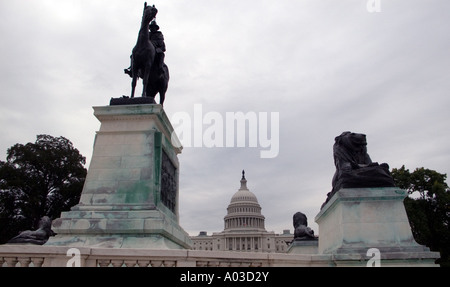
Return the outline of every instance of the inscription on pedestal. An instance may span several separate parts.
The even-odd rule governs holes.
[[[161,202],[173,212],[175,213],[176,199],[177,189],[176,172],[176,168],[171,161],[165,152],[163,150],[162,154],[161,175]]]

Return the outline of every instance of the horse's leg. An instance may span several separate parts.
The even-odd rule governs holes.
[[[160,103],[163,107],[163,105],[165,99],[165,95],[168,88],[168,74],[166,70],[165,72],[160,80],[160,86],[159,90],[160,98]]]
[[[145,70],[144,76],[143,79],[143,86],[142,97],[146,97],[146,95],[148,84],[150,72],[150,67],[147,67]]]
[[[161,91],[160,92],[160,104],[162,107],[165,99],[165,93]]]
[[[163,105],[165,99],[165,95],[168,88],[169,77],[169,73],[168,68],[166,64],[163,64],[163,72],[159,80],[159,89],[160,99],[160,103],[163,107]]]
[[[162,88],[162,90],[161,88],[159,92],[160,98],[160,105],[164,106],[163,105],[165,98],[165,94],[166,90]]]
[[[136,76],[133,72],[133,77],[131,87],[132,87],[131,94],[131,98],[133,98],[135,93],[135,89],[137,81],[137,74]]]
[[[155,92],[154,88],[153,88],[151,83],[149,83],[147,91],[146,96],[152,99],[152,104],[156,104],[155,100],[155,96],[157,92]]]

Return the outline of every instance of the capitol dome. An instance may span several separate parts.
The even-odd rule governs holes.
[[[239,190],[233,195],[227,209],[227,214],[224,219],[225,223],[225,231],[243,231],[252,230],[265,231],[265,217],[261,213],[261,207],[258,202],[256,195],[247,188],[247,181],[245,177],[245,171],[242,172],[241,186]]]
[[[293,239],[293,235],[289,233],[281,235],[276,234],[272,231],[268,232],[265,228],[265,218],[261,213],[261,207],[255,194],[248,189],[244,171],[242,171],[242,177],[240,181],[240,187],[232,196],[227,209],[227,213],[224,219],[224,230],[211,236],[207,236],[207,232],[202,232],[197,236],[193,238],[193,250],[215,250],[245,252],[285,252],[289,244]]]
[[[240,189],[232,196],[230,204],[231,203],[238,202],[253,202],[258,203],[258,201],[255,195],[247,189]]]

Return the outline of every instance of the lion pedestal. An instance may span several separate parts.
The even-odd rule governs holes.
[[[373,249],[379,251],[381,259],[385,265],[434,265],[435,258],[439,258],[439,253],[429,251],[429,249],[416,243],[413,237],[403,201],[407,195],[406,191],[396,187],[386,163],[379,164],[372,161],[367,152],[367,146],[366,135],[347,131],[336,137],[333,147],[333,153],[336,169],[332,182],[332,189],[315,220],[319,227],[319,244],[318,253],[323,254],[332,254],[337,265],[361,265]]]
[[[289,246],[287,250],[287,253],[292,254],[317,254],[318,252],[318,240],[302,240],[300,241],[293,241]]]
[[[333,254],[338,262],[356,262],[367,259],[366,254],[370,248],[376,248],[380,251],[382,264],[395,263],[403,266],[408,265],[434,265],[434,260],[440,257],[438,252],[430,252],[428,248],[415,242],[411,230],[403,202],[407,194],[405,190],[393,187],[383,188],[359,188],[339,189],[323,207],[315,218],[315,222],[319,225],[319,254]]]

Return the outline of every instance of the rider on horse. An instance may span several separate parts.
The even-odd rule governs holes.
[[[164,37],[161,31],[159,31],[159,27],[155,21],[152,21],[149,26],[150,34],[149,32],[149,37],[150,41],[153,45],[155,47],[156,53],[154,63],[158,68],[160,74],[161,76],[164,72],[163,67],[165,55],[164,53],[166,50],[165,42],[164,41]],[[132,76],[131,67],[132,66],[128,67],[130,68],[124,69],[124,73],[128,74],[128,75]]]
[[[150,31],[150,35],[149,37],[151,42],[154,46],[156,50],[156,52],[154,64],[158,67],[161,74],[164,72],[163,67],[165,55],[164,53],[166,50],[164,39],[164,37],[161,31],[159,31],[159,26],[157,25],[155,21],[152,21],[149,26]]]

